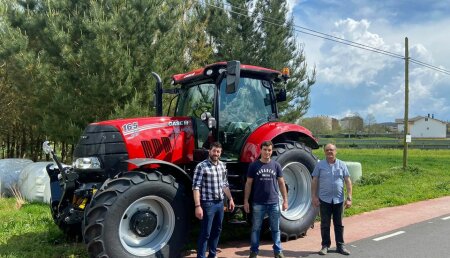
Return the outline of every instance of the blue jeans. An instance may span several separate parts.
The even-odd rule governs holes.
[[[263,221],[266,213],[269,219],[269,223],[273,241],[273,248],[274,254],[279,254],[282,250],[280,238],[280,232],[279,228],[280,216],[281,214],[279,204],[253,204],[252,228],[251,237],[251,252],[258,253],[259,249],[260,237],[260,233]]]
[[[222,223],[224,215],[224,205],[222,200],[218,201],[202,201],[201,206],[203,210],[203,218],[201,221],[201,231],[198,239],[198,243],[197,258],[205,258],[205,253],[208,245],[209,249],[209,253],[208,257],[212,258],[216,256],[217,247],[222,229]]]

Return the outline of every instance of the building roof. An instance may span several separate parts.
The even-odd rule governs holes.
[[[413,123],[419,120],[427,118],[430,119],[440,122],[444,124],[448,124],[447,123],[441,120],[430,117],[418,116],[411,118],[408,120],[410,123]],[[398,124],[402,124],[404,123],[404,119],[395,119],[395,122]]]

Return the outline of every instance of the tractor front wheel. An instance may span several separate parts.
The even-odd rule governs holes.
[[[307,231],[313,224],[319,211],[312,205],[311,184],[312,181],[311,174],[317,162],[317,160],[312,153],[310,148],[298,142],[291,143],[282,143],[276,144],[274,150],[272,158],[280,163],[288,192],[288,209],[281,214],[280,227],[281,235],[283,240],[295,239],[305,235]]]
[[[173,177],[164,175],[158,172],[147,173],[139,172],[127,172],[122,177],[109,181],[102,192],[94,196],[89,209],[86,213],[84,235],[85,240],[88,244],[88,253],[94,257],[180,257],[183,246],[188,237],[188,231],[190,208],[188,198],[182,185],[177,183]]]

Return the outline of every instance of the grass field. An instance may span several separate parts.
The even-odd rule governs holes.
[[[408,169],[404,172],[402,168],[403,160],[403,150],[393,149],[338,149],[337,157],[343,160],[360,162],[362,164],[363,176],[361,182],[355,184],[353,192],[353,207],[347,211],[347,216],[381,208],[400,205],[418,201],[450,195],[450,170],[449,166],[450,154],[450,150],[423,150],[413,149],[408,151]],[[322,150],[316,150],[315,152],[320,159],[324,158]]]
[[[338,149],[338,158],[347,161],[361,162],[363,170],[363,176],[360,182],[354,185],[353,196],[353,208],[346,210],[346,216],[352,215],[385,207],[395,206],[428,199],[450,195],[450,150],[410,150],[408,162],[409,168],[404,172],[402,168],[402,150],[394,149]],[[26,203],[20,208],[16,208],[16,200],[12,198],[0,198],[0,257],[4,258],[41,257],[87,257],[85,246],[66,240],[53,222],[47,205],[34,203]],[[239,239],[248,240],[249,234],[245,228],[238,228],[234,226],[224,225],[221,242]],[[325,157],[320,149],[314,152],[321,160]],[[195,244],[192,240],[187,248],[194,248]],[[195,230],[191,238],[197,237]]]

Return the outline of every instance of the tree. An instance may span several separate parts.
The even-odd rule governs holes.
[[[309,108],[310,104],[309,94],[311,88],[315,81],[315,69],[308,75],[308,69],[302,47],[297,43],[294,32],[294,26],[293,17],[287,18],[287,2],[284,0],[258,0],[256,6],[256,17],[260,17],[258,24],[258,28],[263,36],[262,40],[264,44],[260,54],[262,61],[261,65],[280,70],[284,67],[289,67],[291,71],[291,77],[286,85],[287,95],[287,101],[279,105],[283,121],[294,121],[304,115]]]
[[[284,121],[294,121],[303,116],[308,110],[310,103],[309,95],[311,87],[315,80],[315,69],[309,74],[303,50],[297,42],[294,34],[293,19],[286,17],[287,9],[285,0],[250,0],[242,1],[236,0],[220,1],[216,0],[207,2],[205,14],[209,20],[207,30],[214,52],[215,60],[219,61],[237,59],[244,63],[280,70],[284,67],[289,67],[291,71],[291,78],[286,85],[280,85],[276,87],[287,87],[287,101],[278,104]]]
[[[373,132],[373,128],[376,124],[376,120],[374,115],[371,113],[369,113],[366,117],[365,121],[365,125],[367,130],[368,135],[369,135]]]
[[[194,1],[172,0],[148,1],[61,1],[51,0],[47,1],[27,0],[2,3],[4,14],[2,40],[0,51],[0,60],[5,62],[11,78],[11,83],[25,99],[28,104],[22,105],[23,121],[36,125],[40,132],[45,132],[52,140],[75,143],[82,130],[88,123],[124,115],[131,116],[152,115],[154,110],[147,104],[152,97],[155,83],[149,72],[158,72],[168,86],[170,75],[189,68],[203,62],[201,52],[195,43],[204,44],[204,37],[191,34],[196,23],[193,11]]]

